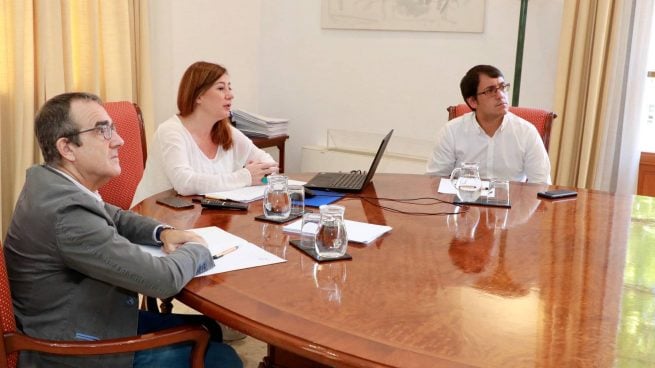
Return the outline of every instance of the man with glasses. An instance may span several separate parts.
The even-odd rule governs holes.
[[[473,111],[448,122],[438,135],[437,143],[427,165],[427,175],[449,176],[454,168],[458,167],[464,162],[478,162],[480,170],[480,175],[485,178],[499,178],[515,181],[526,181],[534,183],[551,183],[549,158],[542,141],[534,125],[509,112],[508,93],[510,84],[505,82],[502,72],[491,65],[477,65],[469,70],[461,81],[460,86],[462,95],[466,103]]]
[[[204,324],[213,334],[206,356],[206,367],[242,367],[242,363],[232,348],[220,342],[220,329],[215,322],[205,316],[166,315],[138,310],[138,293],[161,298],[174,296],[196,275],[214,267],[214,262],[203,238],[192,232],[173,229],[150,219],[103,202],[97,190],[112,178],[122,173],[117,152],[124,142],[97,96],[84,93],[68,93],[51,98],[39,111],[35,120],[35,133],[45,161],[45,165],[35,165],[27,170],[26,181],[18,200],[6,237],[4,251],[18,327],[27,335],[52,340],[101,340],[147,333],[188,323]],[[21,353],[19,361],[23,367],[129,367],[188,366],[191,344],[182,344],[128,354],[81,357],[67,357],[29,352]],[[140,244],[161,246],[168,256],[157,258],[142,250]]]

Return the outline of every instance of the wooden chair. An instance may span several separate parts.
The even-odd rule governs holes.
[[[527,121],[531,122],[537,129],[543,141],[546,151],[548,151],[552,122],[557,116],[555,113],[540,109],[535,108],[519,107],[510,106],[509,111]],[[454,118],[462,115],[471,111],[471,109],[465,104],[458,104],[460,105],[450,106],[447,109],[449,115],[447,120],[451,120]]]
[[[119,158],[122,171],[120,175],[112,179],[99,190],[104,201],[113,204],[126,210],[130,207],[136,189],[143,175],[147,154],[147,147],[143,119],[138,105],[128,101],[122,101],[118,102],[108,102],[103,105],[116,126],[117,131],[125,141],[124,145],[119,149]]]
[[[0,368],[14,368],[18,365],[18,351],[33,351],[60,355],[79,356],[99,355],[132,352],[186,342],[194,342],[191,357],[191,363],[194,368],[204,367],[204,356],[209,342],[209,332],[202,326],[185,326],[163,330],[158,332],[123,338],[95,341],[54,341],[30,337],[17,330],[3,249],[0,242],[0,322],[3,336],[0,340]]]

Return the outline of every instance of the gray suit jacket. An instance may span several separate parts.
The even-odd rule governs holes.
[[[156,244],[152,234],[159,223],[153,220],[99,201],[83,191],[68,179],[46,166],[35,166],[27,170],[26,183],[19,197],[7,235],[4,248],[17,323],[25,334],[36,337],[57,340],[95,340],[136,335],[138,318],[138,293],[161,298],[175,295],[197,274],[214,266],[209,249],[197,244],[187,244],[166,257],[154,257],[143,251],[138,244]],[[19,365],[23,367],[47,366],[52,367],[131,367],[133,354],[127,354],[88,358],[66,358],[43,354],[21,353]]]

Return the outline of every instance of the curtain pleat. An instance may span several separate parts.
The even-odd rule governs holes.
[[[564,6],[556,87],[555,110],[559,114],[558,123],[552,127],[550,153],[554,184],[611,191],[617,191],[617,180],[607,180],[610,176],[625,175],[637,176],[632,166],[620,164],[638,150],[634,146],[620,154],[639,132],[633,120],[625,118],[633,115],[634,106],[629,112],[624,109],[626,95],[633,99],[640,94],[627,94],[627,85],[635,67],[630,58],[644,57],[630,47],[634,29],[635,5],[648,0],[591,0],[587,1],[565,1]],[[644,84],[633,84],[633,88],[643,89]]]
[[[150,90],[149,58],[142,54],[148,54],[148,32],[142,28],[148,26],[148,3],[144,0],[31,0],[0,0],[0,149],[1,161],[0,184],[2,191],[0,202],[3,238],[15,203],[24,182],[25,169],[42,160],[33,131],[33,121],[36,111],[48,99],[63,92],[80,91],[95,93],[107,102],[125,100],[139,103],[152,128],[152,99]]]

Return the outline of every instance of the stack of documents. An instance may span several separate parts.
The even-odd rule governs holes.
[[[236,109],[232,111],[232,119],[235,123],[237,128],[249,136],[256,137],[273,137],[288,134],[288,119],[276,118],[272,118]]]
[[[344,220],[344,222],[349,241],[366,244],[371,242],[380,236],[392,230],[390,226],[372,224],[348,220]],[[301,219],[283,227],[283,231],[300,234],[301,230],[302,219]]]

